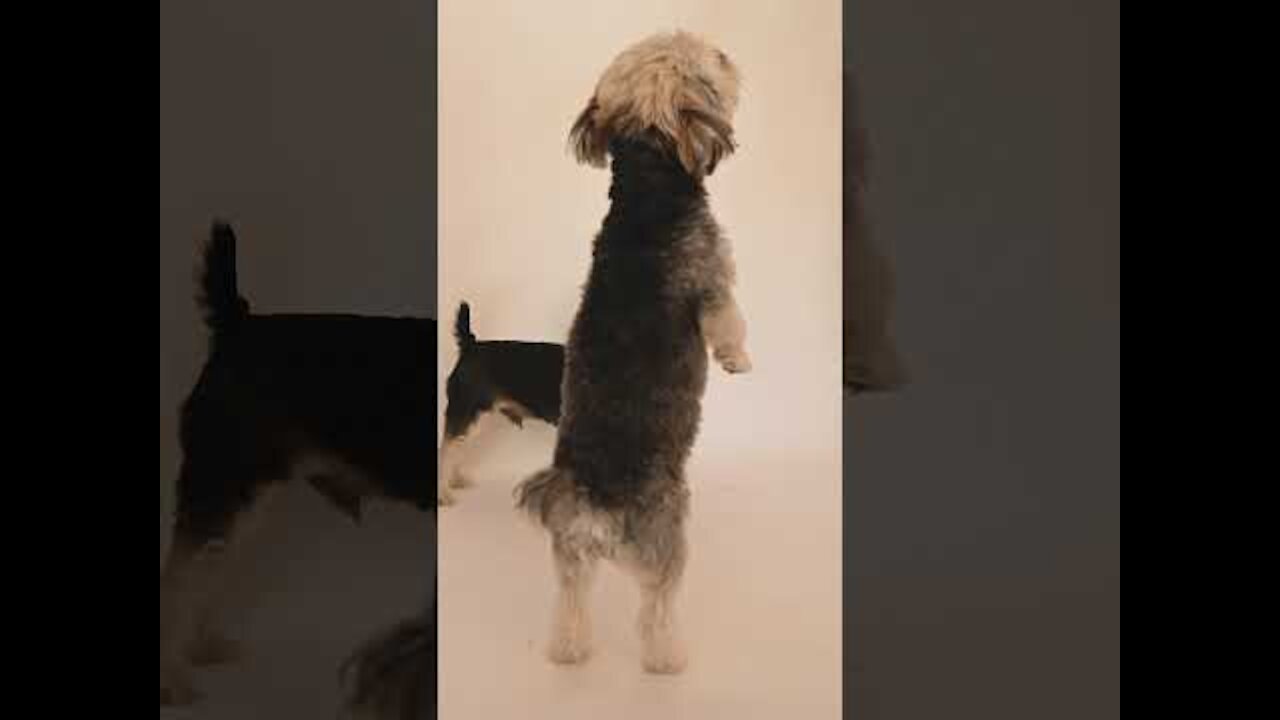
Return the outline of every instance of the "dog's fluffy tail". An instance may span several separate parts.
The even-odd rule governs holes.
[[[212,227],[211,237],[204,250],[198,302],[203,312],[206,325],[216,334],[229,329],[249,313],[249,303],[238,293],[235,254],[236,238],[231,226],[225,222],[215,220]]]
[[[535,474],[517,485],[514,491],[516,508],[545,529],[553,512],[557,514],[557,531],[570,534],[581,540],[608,545],[618,542],[622,536],[621,519],[615,514],[600,508],[589,501],[587,494],[581,491],[574,479],[572,471],[564,468],[552,467]]]
[[[425,720],[436,717],[436,691],[437,657],[435,608],[433,603],[430,611],[419,617],[408,620],[375,637],[344,662],[339,673],[346,690],[345,708],[347,717],[371,717],[383,720]]]
[[[477,342],[477,338],[472,332],[470,325],[470,308],[468,303],[464,301],[460,305],[455,320],[454,335],[461,351],[465,352],[469,349]]]
[[[513,492],[516,508],[527,515],[538,524],[544,525],[550,510],[557,499],[573,492],[572,480],[567,470],[551,467],[538,472],[517,485]]]

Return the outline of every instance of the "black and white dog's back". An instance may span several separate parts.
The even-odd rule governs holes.
[[[214,615],[228,555],[251,528],[275,490],[290,479],[305,479],[356,521],[367,498],[378,497],[407,502],[425,510],[433,507],[430,491],[431,451],[436,419],[436,327],[434,319],[365,317],[352,315],[254,315],[237,288],[234,233],[228,225],[216,222],[204,255],[199,297],[210,334],[208,356],[195,386],[182,408],[180,433],[182,464],[179,472],[173,544],[160,577],[160,704],[187,704],[195,698],[189,667],[232,660],[239,654],[238,646],[218,632]]]
[[[438,498],[441,505],[453,503],[452,489],[467,485],[460,466],[462,445],[481,417],[488,413],[500,413],[517,426],[522,426],[525,419],[533,419],[552,424],[559,423],[561,404],[560,385],[564,364],[564,345],[551,343],[504,340],[478,340],[471,329],[469,304],[462,302],[455,317],[454,334],[458,348],[458,359],[447,381],[447,400],[444,431],[439,456],[440,460]]]
[[[455,320],[454,335],[459,347],[459,360],[448,381],[449,404],[446,410],[447,430],[456,436],[465,433],[476,414],[494,409],[511,411],[510,419],[518,425],[523,418],[531,417],[553,424],[559,420],[560,400],[559,382],[564,360],[564,346],[554,343],[505,340],[478,341],[471,328],[469,304],[462,302]]]
[[[255,314],[240,293],[236,276],[236,238],[229,224],[215,223],[204,253],[199,297],[209,335],[209,353],[196,385],[182,407],[180,436],[183,459],[178,479],[174,541],[160,578],[160,704],[186,704],[195,699],[190,667],[234,660],[240,648],[218,631],[215,610],[229,556],[262,514],[275,490],[291,479],[305,480],[357,522],[365,502],[373,497],[405,502],[424,510],[433,510],[431,457],[437,417],[436,320],[428,318],[398,318],[336,314]],[[501,412],[518,424],[526,417],[556,422],[564,350],[557,344],[477,340],[471,332],[465,303],[455,323],[461,351],[448,383],[445,438],[460,439],[484,412]],[[377,679],[403,677],[380,665],[391,649],[365,652],[368,662],[353,665],[359,696],[383,697],[383,692],[370,689]],[[388,638],[388,647],[400,648],[405,632]]]
[[[361,500],[370,495],[388,496],[428,509],[431,499],[423,477],[430,467],[423,439],[434,434],[436,369],[434,318],[395,318],[334,314],[253,315],[235,285],[235,238],[229,225],[217,224],[206,250],[201,290],[206,321],[211,331],[209,359],[182,413],[183,468],[181,476],[178,527],[219,536],[259,484],[291,476],[298,470],[353,517],[359,518]],[[361,479],[336,477],[339,468],[352,468]],[[203,474],[217,477],[206,481],[194,476]]]

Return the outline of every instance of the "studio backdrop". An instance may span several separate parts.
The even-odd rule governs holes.
[[[587,665],[569,670],[548,663],[544,654],[554,587],[547,538],[514,512],[511,488],[551,460],[556,429],[532,423],[519,430],[499,419],[488,423],[466,450],[467,473],[473,482],[439,518],[440,717],[663,717],[839,717],[841,689],[841,115],[841,6],[834,0],[795,3],[690,1],[641,3],[518,2],[514,0],[442,0],[439,18],[439,275],[441,408],[445,378],[459,356],[451,325],[460,301],[469,302],[476,337],[565,343],[590,265],[593,240],[609,207],[610,171],[579,164],[567,147],[570,128],[591,97],[601,73],[621,50],[656,32],[683,29],[703,37],[730,56],[742,74],[741,101],[732,125],[738,146],[705,182],[711,209],[729,239],[737,268],[736,296],[746,320],[753,372],[732,376],[710,363],[701,427],[687,472],[692,495],[689,562],[680,603],[691,658],[685,674],[659,681],[641,673],[633,627],[639,599],[627,577],[605,566],[592,596],[599,650]]]
[[[435,316],[434,6],[415,0],[363,4],[283,0],[195,0],[160,4],[160,247],[159,251],[160,381],[160,553],[162,563],[172,543],[180,453],[179,412],[208,357],[208,332],[195,301],[200,252],[215,217],[232,222],[238,235],[237,270],[240,290],[257,313],[345,313],[426,317]],[[160,717],[209,719],[333,717],[340,703],[337,668],[347,655],[374,632],[418,609],[431,585],[434,555],[428,515],[400,505],[379,504],[358,527],[304,482],[298,482],[272,508],[233,577],[222,583],[231,593],[226,630],[245,647],[245,661],[200,671],[194,679],[202,698],[194,707],[161,708]],[[430,483],[432,442],[422,438],[424,483]]]

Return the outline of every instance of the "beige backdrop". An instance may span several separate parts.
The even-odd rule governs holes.
[[[708,438],[759,443],[767,430],[770,444],[831,448],[839,443],[840,403],[828,390],[839,387],[841,271],[841,157],[840,6],[833,0],[801,2],[524,2],[513,0],[444,0],[440,3],[439,238],[442,368],[455,357],[449,329],[459,299],[471,300],[478,335],[562,340],[566,336],[589,263],[590,243],[607,208],[608,172],[577,165],[566,151],[566,134],[605,66],[622,47],[655,30],[680,27],[707,35],[735,58],[745,77],[737,131],[740,148],[708,181],[714,211],[733,242],[739,269],[739,299],[749,323],[755,374],[724,394],[722,377],[712,383],[709,414],[723,406],[732,422],[707,423]]]
[[[739,274],[738,297],[749,324],[748,346],[756,370],[734,378],[713,367],[691,474],[694,496],[693,556],[688,582],[688,624],[698,625],[699,606],[718,614],[725,634],[690,630],[693,664],[666,700],[707,717],[801,710],[806,718],[838,717],[840,680],[841,230],[841,9],[837,0],[798,2],[525,2],[521,0],[441,0],[439,12],[439,239],[440,363],[442,380],[456,358],[451,322],[460,299],[471,302],[473,327],[478,337],[564,341],[588,270],[591,242],[607,209],[608,172],[577,165],[565,148],[568,131],[606,65],[625,46],[655,31],[681,28],[704,35],[736,60],[745,81],[735,132],[741,147],[708,181],[713,211],[733,242]],[[519,522],[510,508],[509,487],[552,456],[553,431],[536,429],[487,444],[477,489],[464,491],[440,519],[441,717],[460,718],[520,711],[541,718],[541,702],[571,718],[573,702],[555,690],[560,679],[539,655],[553,586],[544,540],[531,530],[508,530]],[[576,697],[586,712],[597,700],[608,705],[642,676],[627,658],[634,592],[625,583],[601,591],[598,624],[621,627],[617,641],[604,641],[593,671],[607,674]],[[488,686],[509,687],[520,678],[513,706],[499,706]],[[746,646],[738,631],[779,638],[771,649]],[[493,629],[513,615],[506,603],[532,603],[508,629]],[[735,551],[758,559],[743,565]],[[493,655],[519,651],[517,660]],[[495,459],[516,454],[528,461]]]

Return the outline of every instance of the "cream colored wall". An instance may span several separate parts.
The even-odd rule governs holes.
[[[439,10],[439,250],[442,377],[456,357],[450,329],[459,299],[472,302],[474,329],[480,337],[565,340],[588,267],[591,241],[607,208],[608,172],[577,165],[566,150],[566,134],[606,65],[623,47],[657,30],[684,29],[704,35],[732,56],[744,75],[744,89],[735,129],[740,148],[708,181],[713,210],[734,244],[739,273],[739,301],[748,319],[755,373],[736,379],[713,370],[700,446],[703,451],[748,446],[769,450],[806,447],[840,453],[841,8],[834,0],[799,2],[595,2],[491,0],[442,0]]]

